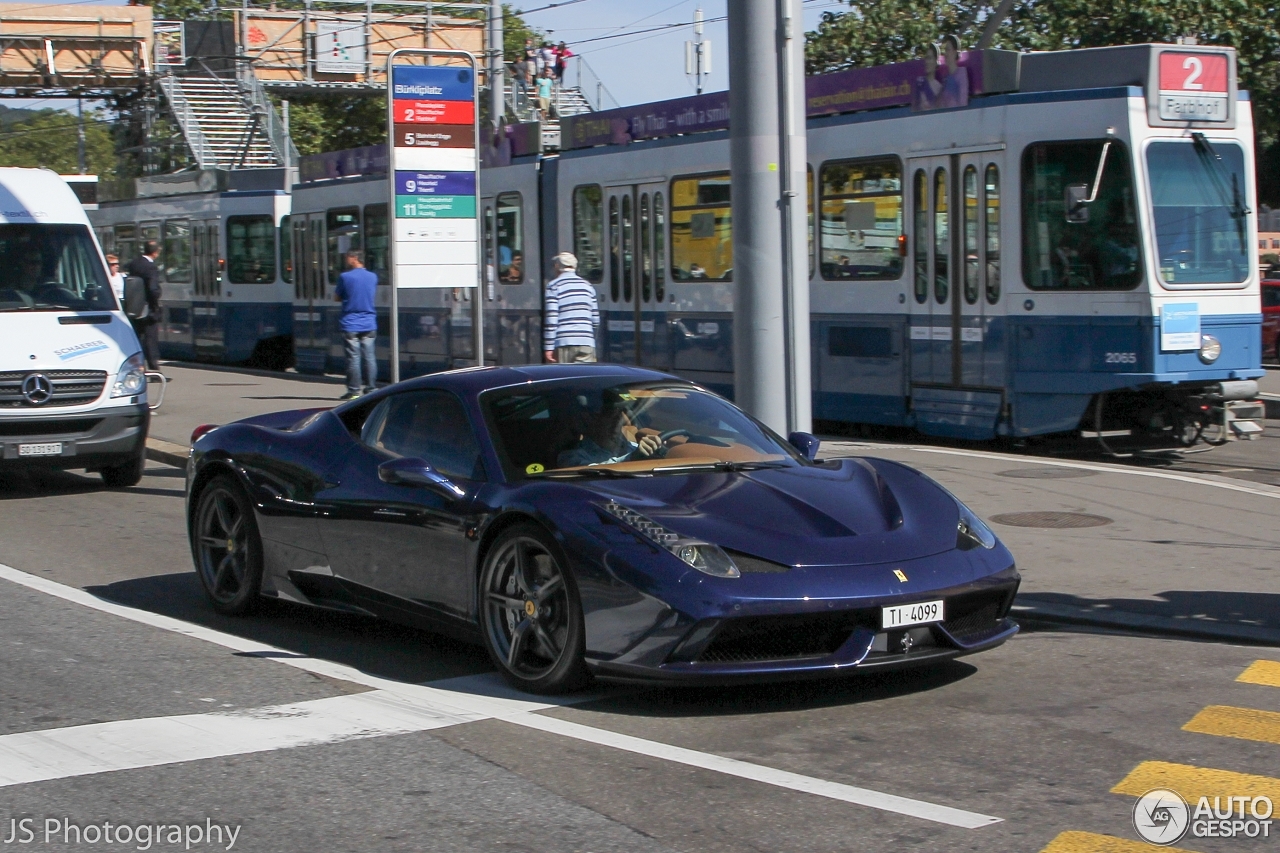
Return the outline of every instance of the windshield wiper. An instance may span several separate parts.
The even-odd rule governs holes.
[[[1239,187],[1238,176],[1234,171],[1230,171],[1231,191],[1229,197],[1222,179],[1222,173],[1227,171],[1222,159],[1202,132],[1194,132],[1192,136],[1195,150],[1205,165],[1215,189],[1218,193],[1224,205],[1229,207],[1231,216],[1236,222],[1237,233],[1243,251],[1246,243],[1246,217],[1252,212],[1243,203]]]
[[[604,467],[594,467],[554,470],[527,475],[531,478],[569,478],[579,476],[613,477],[620,478],[633,478],[641,475],[639,473]]]
[[[720,461],[718,462],[679,464],[668,466],[661,466],[651,469],[653,473],[678,473],[690,471],[713,471],[736,472],[762,469],[786,467],[785,463],[780,462],[760,461],[749,462],[737,461]]]

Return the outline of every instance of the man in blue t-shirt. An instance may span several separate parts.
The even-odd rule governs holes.
[[[377,276],[365,268],[359,252],[346,252],[344,259],[348,270],[340,275],[334,294],[335,300],[342,303],[340,327],[345,336],[347,361],[347,393],[340,399],[349,400],[375,390],[377,371],[375,345],[377,325],[375,303]]]

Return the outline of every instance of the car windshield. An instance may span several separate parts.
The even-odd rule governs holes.
[[[1160,274],[1164,282],[1171,284],[1240,283],[1248,277],[1252,256],[1248,243],[1245,169],[1242,148],[1237,144],[1209,141],[1200,136],[1192,142],[1152,142],[1147,151]]]
[[[733,470],[800,465],[797,455],[775,435],[720,397],[688,384],[673,382],[619,383],[616,376],[549,381],[482,394],[482,407],[509,480],[541,477],[636,476],[704,470]]]
[[[99,254],[87,227],[79,225],[8,223],[0,225],[0,268],[6,271],[0,282],[0,311],[49,311],[64,310],[87,311],[108,311],[117,309],[115,296],[108,283]]]

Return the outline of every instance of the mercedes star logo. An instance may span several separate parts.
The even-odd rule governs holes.
[[[21,388],[22,394],[25,400],[32,405],[42,405],[48,402],[53,396],[53,387],[51,382],[44,374],[34,373],[24,378]]]

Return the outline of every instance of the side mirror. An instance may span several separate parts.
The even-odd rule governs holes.
[[[788,437],[788,442],[794,447],[809,461],[813,461],[816,459],[820,445],[820,440],[815,436],[811,434],[802,432],[791,432]]]
[[[124,311],[129,318],[135,320],[147,316],[149,309],[144,279],[137,276],[126,276],[124,284]]]
[[[1088,184],[1071,184],[1066,186],[1064,199],[1065,209],[1065,218],[1068,223],[1081,224],[1089,222],[1090,214],[1088,205],[1091,201]]]
[[[434,469],[424,459],[413,457],[406,457],[383,462],[378,467],[379,480],[389,484],[424,487],[450,498],[459,499],[465,496],[465,490]]]

